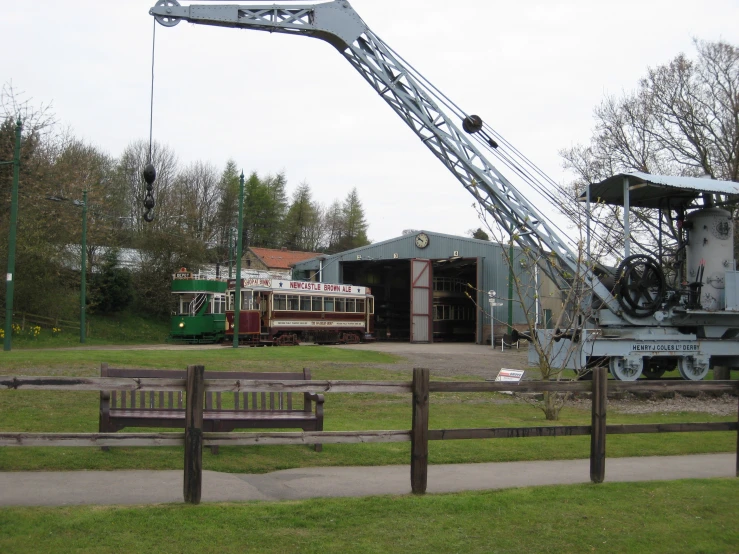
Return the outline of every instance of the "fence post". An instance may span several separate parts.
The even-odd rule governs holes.
[[[411,485],[413,494],[425,494],[427,486],[428,458],[428,431],[429,409],[429,387],[430,369],[414,368],[412,385],[413,405],[411,440]]]
[[[592,396],[591,439],[590,468],[590,478],[593,483],[603,483],[605,475],[606,443],[606,414],[607,392],[607,369],[604,367],[593,368]]]
[[[183,488],[184,502],[192,504],[200,504],[202,482],[203,414],[204,384],[204,365],[191,365],[187,367],[186,392],[185,433],[184,458],[184,484]]]

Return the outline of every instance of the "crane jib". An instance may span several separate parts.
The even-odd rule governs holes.
[[[504,150],[503,144],[484,131],[481,118],[463,113],[453,120],[433,99],[436,89],[414,70],[371,31],[346,0],[312,4],[181,5],[175,0],[159,0],[149,12],[161,25],[173,26],[182,21],[198,24],[297,34],[321,39],[335,46],[352,65],[501,226],[508,231],[522,247],[552,254],[558,263],[545,262],[542,269],[557,283],[571,282],[573,274],[579,276],[607,309],[627,323],[638,324],[638,319],[624,312],[616,299],[578,254],[561,239],[546,219],[516,187],[484,157],[471,136],[475,133],[483,136],[485,144],[497,150]],[[457,120],[465,130],[458,128]]]

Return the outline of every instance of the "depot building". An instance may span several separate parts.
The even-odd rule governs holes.
[[[375,329],[378,340],[393,340],[417,342],[454,341],[487,344],[500,339],[507,330],[509,321],[518,329],[526,330],[528,320],[540,327],[548,327],[561,308],[560,295],[551,282],[517,246],[512,249],[512,264],[507,263],[511,248],[505,244],[420,230],[404,232],[402,236],[333,255],[322,255],[293,265],[293,279],[298,280],[369,287],[375,298]],[[509,282],[513,292],[509,298]]]

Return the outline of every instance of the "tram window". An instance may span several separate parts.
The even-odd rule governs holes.
[[[334,310],[334,298],[330,297],[326,297],[325,299],[324,297],[324,311],[329,312],[333,312]]]
[[[323,298],[319,296],[313,296],[312,299],[312,311],[322,311],[323,309]]]
[[[368,299],[369,306],[368,304],[369,310],[367,311],[371,314],[375,313],[374,312],[374,298],[372,297]]]
[[[281,294],[275,294],[273,298],[273,310],[287,310],[287,295]]]
[[[309,296],[301,296],[300,299],[300,310],[303,311],[311,311],[311,297]]]
[[[346,310],[346,302],[344,298],[336,298],[335,301],[335,311],[338,312],[345,312]]]
[[[216,314],[221,314],[225,312],[226,297],[223,295],[214,295],[212,299],[211,308],[211,313]]]
[[[355,299],[346,299],[346,311],[349,312],[355,312],[356,310],[356,303]]]
[[[253,293],[250,291],[241,291],[241,305],[242,303],[241,309],[248,310],[252,309],[253,303]]]
[[[366,312],[365,311],[365,303],[364,299],[357,299],[356,302],[356,311],[362,313]]]
[[[299,306],[299,297],[296,295],[289,295],[287,298],[287,309],[290,310],[296,311],[300,309]]]

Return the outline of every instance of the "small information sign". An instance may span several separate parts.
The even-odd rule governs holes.
[[[502,368],[494,381],[499,382],[508,382],[519,383],[524,375],[524,370],[520,370],[508,369]]]

